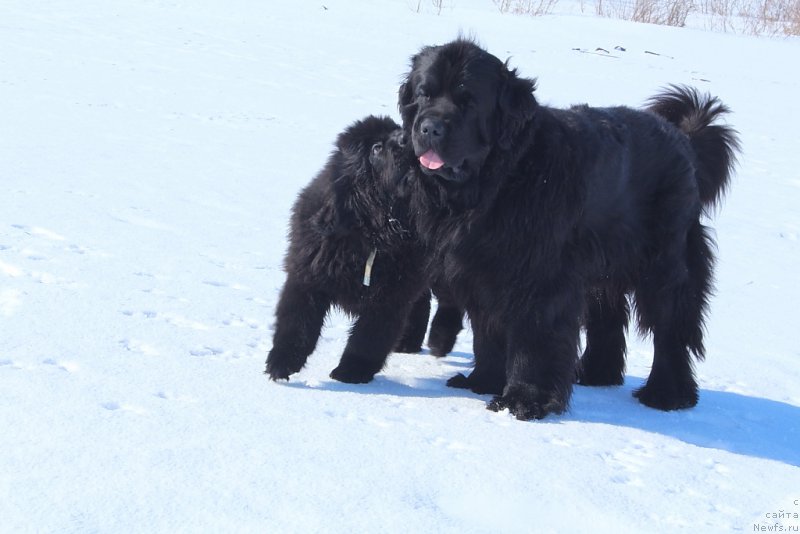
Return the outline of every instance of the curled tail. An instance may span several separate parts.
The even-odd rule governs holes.
[[[729,186],[732,173],[737,161],[737,154],[740,150],[740,144],[736,130],[727,125],[713,124],[717,119],[731,111],[718,98],[699,93],[697,89],[682,85],[670,85],[664,91],[648,100],[646,109],[662,117],[676,126],[688,136],[697,158],[696,176],[698,181],[700,200],[705,208],[716,206]]]

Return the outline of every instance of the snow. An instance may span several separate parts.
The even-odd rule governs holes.
[[[800,155],[798,39],[770,39],[636,24],[572,12],[536,18],[500,14],[489,0],[455,1],[441,12],[406,0],[300,2],[77,0],[70,2],[5,0],[0,7],[0,459],[0,532],[723,532],[800,526],[800,354],[796,343],[800,220]],[[348,320],[335,313],[307,367],[286,384],[270,383],[261,372],[271,341],[273,312],[284,277],[281,268],[289,210],[297,193],[323,164],[338,131],[369,113],[396,115],[396,91],[411,56],[421,45],[446,42],[460,33],[475,35],[486,48],[539,81],[538,98],[546,104],[638,105],[666,83],[690,83],[719,96],[735,111],[729,120],[741,133],[745,153],[731,192],[712,221],[718,242],[717,292],[708,322],[708,361],[697,365],[702,397],[696,409],[666,414],[642,407],[629,394],[649,373],[651,342],[631,337],[627,382],[622,388],[576,389],[569,413],[528,424],[484,409],[487,397],[444,387],[446,378],[471,366],[471,333],[462,332],[454,354],[441,361],[426,355],[392,354],[386,368],[370,385],[344,385],[328,379],[347,338]]]

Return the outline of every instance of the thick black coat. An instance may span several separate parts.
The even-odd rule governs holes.
[[[620,384],[624,373],[625,333],[629,315],[628,294],[635,298],[640,330],[653,333],[655,347],[652,374],[636,395],[645,405],[667,410],[692,406],[698,401],[690,354],[703,356],[703,318],[711,288],[712,242],[699,217],[704,206],[698,186],[698,168],[708,169],[715,200],[728,181],[737,140],[730,129],[705,134],[714,150],[698,154],[699,141],[656,113],[664,112],[669,98],[654,99],[653,112],[620,107],[555,109],[539,105],[533,96],[534,80],[522,78],[495,57],[466,39],[427,48],[412,58],[412,68],[399,92],[400,111],[418,163],[412,167],[412,208],[421,239],[435,252],[429,263],[452,290],[456,300],[465,304],[474,328],[475,369],[468,377],[457,375],[448,384],[496,394],[490,409],[508,408],[520,419],[539,418],[566,410],[577,371],[585,384]],[[673,89],[676,123],[686,118],[700,131],[720,112],[692,108],[691,91]],[[587,328],[587,345],[580,367],[577,359],[580,327]]]

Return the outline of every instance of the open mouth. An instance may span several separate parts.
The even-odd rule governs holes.
[[[423,172],[428,175],[437,177],[447,182],[458,183],[462,183],[467,180],[468,174],[464,172],[463,165],[453,166],[446,164],[439,155],[438,153],[431,149],[419,156],[418,159]]]
[[[444,166],[444,162],[439,155],[439,154],[432,149],[430,149],[419,157],[419,161],[422,166],[430,170],[435,170],[439,169]]]
[[[462,183],[468,179],[468,174],[465,168],[465,162],[458,163],[448,160],[446,162],[441,153],[434,147],[427,143],[421,142],[415,139],[414,146],[414,152],[419,163],[421,171],[426,175],[438,178],[447,182],[458,183]]]

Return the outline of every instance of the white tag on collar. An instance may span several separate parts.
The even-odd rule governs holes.
[[[367,287],[370,286],[371,280],[371,272],[374,261],[377,253],[377,249],[373,249],[370,254],[367,260],[365,267],[364,276],[362,284]]]

